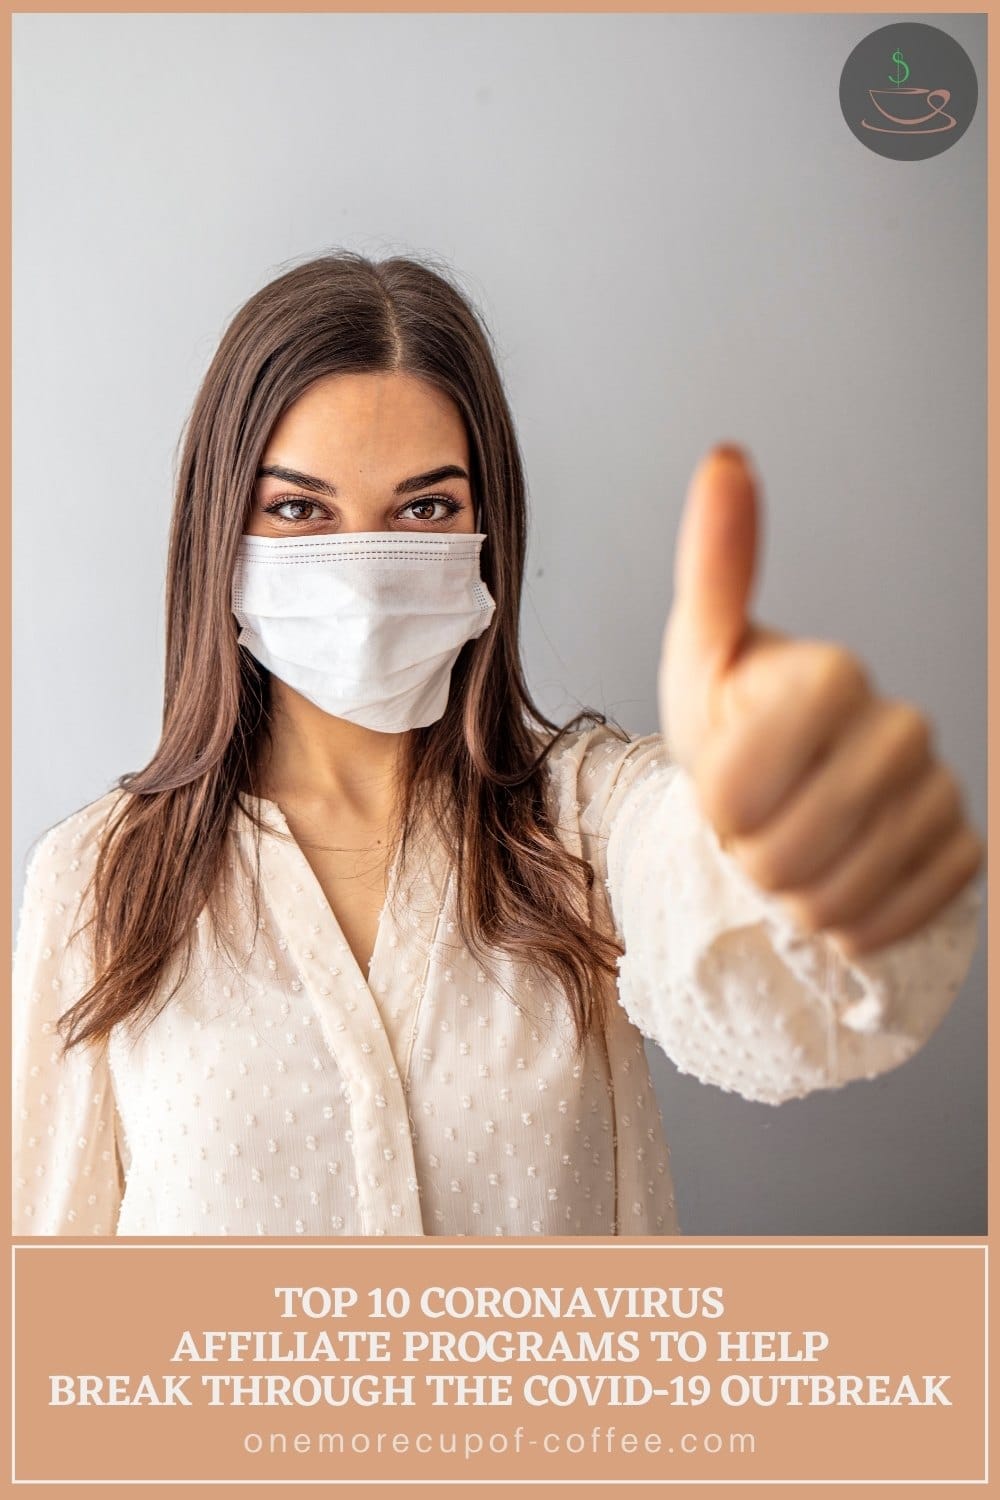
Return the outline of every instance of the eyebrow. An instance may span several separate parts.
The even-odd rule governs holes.
[[[326,481],[280,465],[261,466],[257,472],[257,478],[272,477],[335,498],[338,493],[336,487]],[[404,495],[451,478],[469,480],[469,475],[463,467],[449,464],[403,480],[395,486],[393,494]]]

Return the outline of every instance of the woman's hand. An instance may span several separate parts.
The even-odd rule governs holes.
[[[755,478],[737,450],[715,450],[696,469],[682,518],[675,557],[674,601],[664,635],[659,678],[660,722],[670,753],[692,776],[700,805],[729,853],[758,886],[780,897],[793,920],[806,931],[825,931],[849,958],[873,951],[921,927],[979,872],[985,850],[965,817],[962,793],[954,775],[934,754],[932,726],[913,704],[876,695],[862,661],[836,643],[789,637],[752,623],[747,614],[756,561],[758,520]]]

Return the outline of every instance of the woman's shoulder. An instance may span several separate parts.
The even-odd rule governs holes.
[[[550,755],[548,762],[553,778],[562,783],[576,782],[582,786],[589,782],[617,779],[624,769],[658,759],[665,763],[669,757],[661,734],[634,735],[609,721],[567,731],[559,738]]]
[[[119,806],[130,794],[119,788],[114,788],[60,819],[39,834],[29,848],[26,863],[29,883],[37,884],[43,880],[49,889],[67,880],[72,884],[79,883],[77,877],[95,860],[105,829]]]
[[[663,736],[659,732],[635,736],[610,722],[570,731],[562,738],[550,756],[550,779],[564,817],[574,814],[583,831],[597,831],[613,818],[629,792],[650,777],[670,776],[671,760]]]
[[[93,914],[93,872],[103,830],[121,799],[129,794],[116,789],[97,798],[57,821],[36,838],[28,852],[13,954],[14,992],[19,996],[18,1011],[23,1017],[24,1007],[47,995],[46,1005],[56,1003],[51,992],[75,980],[88,987],[92,956],[85,945],[86,929]]]

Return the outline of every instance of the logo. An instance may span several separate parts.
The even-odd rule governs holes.
[[[839,93],[843,118],[857,139],[881,156],[913,162],[942,153],[961,138],[974,116],[978,100],[977,74],[967,53],[948,33],[927,24],[904,22],[883,27],[867,35],[852,51],[842,69]]]

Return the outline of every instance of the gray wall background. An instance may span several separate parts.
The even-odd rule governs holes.
[[[637,735],[657,728],[655,684],[677,523],[693,464],[715,439],[744,441],[763,481],[764,551],[754,614],[785,631],[838,639],[864,656],[881,690],[918,701],[931,715],[981,832],[986,829],[985,524],[986,16],[912,16],[947,30],[967,49],[979,76],[978,114],[956,147],[922,163],[892,163],[863,148],[841,118],[837,85],[846,56],[887,15],[22,14],[14,15],[14,893],[19,896],[27,849],[40,832],[147,761],[159,736],[165,550],[176,443],[202,373],[231,314],[285,265],[342,244],[372,254],[441,254],[455,267],[495,335],[527,463],[533,524],[522,632],[529,679],[544,710],[563,719],[585,704],[608,710]],[[650,1049],[673,1155],[682,1226],[690,1234],[985,1234],[985,935],[973,969],[946,1021],[920,1055],[895,1073],[773,1109],[698,1083]]]

